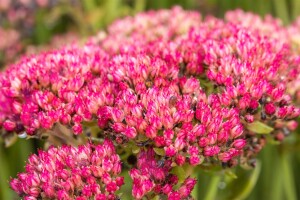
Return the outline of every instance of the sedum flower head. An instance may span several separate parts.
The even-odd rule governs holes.
[[[300,109],[291,102],[297,98],[298,84],[299,58],[290,39],[281,39],[283,35],[289,35],[297,29],[286,30],[277,20],[267,17],[264,21],[256,16],[238,11],[227,13],[225,20],[209,17],[202,19],[200,14],[176,7],[171,10],[151,11],[117,21],[109,27],[106,35],[95,37],[82,47],[76,45],[25,58],[13,65],[0,75],[0,125],[5,129],[7,134],[14,132],[40,136],[42,132],[49,130],[56,131],[56,126],[62,125],[77,136],[90,128],[88,124],[97,124],[98,137],[109,137],[121,146],[125,144],[137,149],[137,166],[130,170],[130,175],[133,180],[133,196],[138,199],[154,194],[163,195],[170,199],[188,198],[196,182],[193,178],[189,178],[175,191],[178,177],[170,172],[175,166],[208,164],[232,167],[240,163],[253,165],[253,159],[266,143],[266,138],[261,133],[259,126],[263,125],[270,135],[280,141],[298,126],[294,120],[300,113]],[[96,152],[98,147],[90,144],[78,148],[70,147],[54,148],[33,157],[26,168],[28,173],[20,174],[18,179],[13,179],[12,186],[20,195],[28,195],[35,199],[41,195],[52,195],[53,191],[59,190],[57,199],[82,195],[89,197],[110,198],[121,185],[122,178],[111,178],[111,174],[118,175],[120,168],[119,158],[112,149],[109,158],[102,157],[104,161],[91,157],[91,161],[78,161],[78,156],[73,159],[60,159],[64,152],[76,152],[80,155],[85,152],[87,159]],[[30,184],[22,185],[27,177],[34,177]],[[97,186],[95,182],[96,176],[104,183]],[[66,183],[65,179],[55,177],[72,177],[76,176]],[[43,168],[44,164],[54,170],[50,172]],[[53,188],[57,181],[63,188]],[[268,36],[276,30],[280,30],[275,36]],[[71,182],[78,177],[82,182],[76,183]],[[40,187],[43,179],[48,180]],[[82,186],[83,181],[89,184]],[[54,172],[59,174],[53,177]]]
[[[115,193],[124,183],[123,177],[118,176],[121,171],[121,162],[119,157],[116,153],[112,141],[106,140],[100,145],[95,145],[89,144],[76,147],[68,146],[63,146],[58,148],[52,147],[46,151],[39,151],[38,155],[34,154],[30,156],[25,168],[26,172],[18,174],[18,178],[12,179],[10,183],[12,189],[17,192],[19,196],[25,199],[59,199],[63,200],[74,199],[97,199],[101,200],[108,199],[114,199],[117,197]]]

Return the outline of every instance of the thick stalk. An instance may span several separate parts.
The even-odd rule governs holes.
[[[210,184],[209,184],[207,192],[204,198],[204,200],[215,200],[217,195],[218,189],[218,185],[220,181],[221,178],[220,175],[213,175],[211,179]]]

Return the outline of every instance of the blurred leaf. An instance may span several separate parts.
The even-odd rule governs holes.
[[[225,175],[228,176],[228,177],[233,179],[237,179],[239,177],[231,170],[233,169],[228,169],[225,171]]]
[[[171,173],[175,174],[176,176],[177,174],[178,180],[179,183],[183,183],[186,177],[186,173],[182,166],[178,166],[174,167],[171,171]]]
[[[262,134],[267,134],[271,133],[274,129],[271,127],[259,121],[254,121],[253,123],[249,124],[247,124],[247,129],[248,129],[253,132],[255,133]]]
[[[165,150],[162,148],[153,148],[153,149],[157,155],[164,156],[165,156]]]

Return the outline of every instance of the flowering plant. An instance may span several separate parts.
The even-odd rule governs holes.
[[[268,141],[281,141],[298,126],[295,118],[299,116],[300,110],[297,106],[299,95],[299,44],[295,35],[298,26],[284,27],[273,18],[262,19],[250,14],[239,11],[228,12],[224,20],[211,17],[202,18],[200,14],[175,7],[170,10],[151,11],[116,21],[109,27],[107,32],[101,32],[84,45],[74,44],[67,47],[22,58],[19,62],[11,65],[0,76],[0,125],[3,129],[2,138],[15,134],[21,137],[45,139],[51,147],[47,150],[31,156],[26,166],[26,171],[10,182],[12,189],[25,199],[118,199],[123,181],[121,170],[127,170],[132,180],[132,196],[136,199],[161,197],[172,200],[193,198],[191,193],[197,181],[193,175],[202,166],[209,168],[216,166],[230,168],[240,165],[246,168],[255,167],[255,157]],[[270,35],[275,29],[278,34]],[[185,174],[179,173],[184,168]]]

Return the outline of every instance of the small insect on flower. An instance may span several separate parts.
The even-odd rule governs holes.
[[[159,167],[160,168],[164,166],[166,160],[167,160],[166,156],[164,156],[159,160],[157,162],[157,167]]]
[[[145,84],[147,88],[152,88],[153,84],[154,84],[153,81],[149,80],[146,80]]]
[[[173,107],[176,105],[177,101],[177,97],[173,95],[173,97],[172,95],[169,100],[169,104],[172,108]]]
[[[262,107],[261,114],[261,120],[266,120],[267,117],[264,107]]]
[[[150,138],[149,140],[138,142],[136,142],[136,145],[139,147],[144,147],[150,144],[151,142]]]

